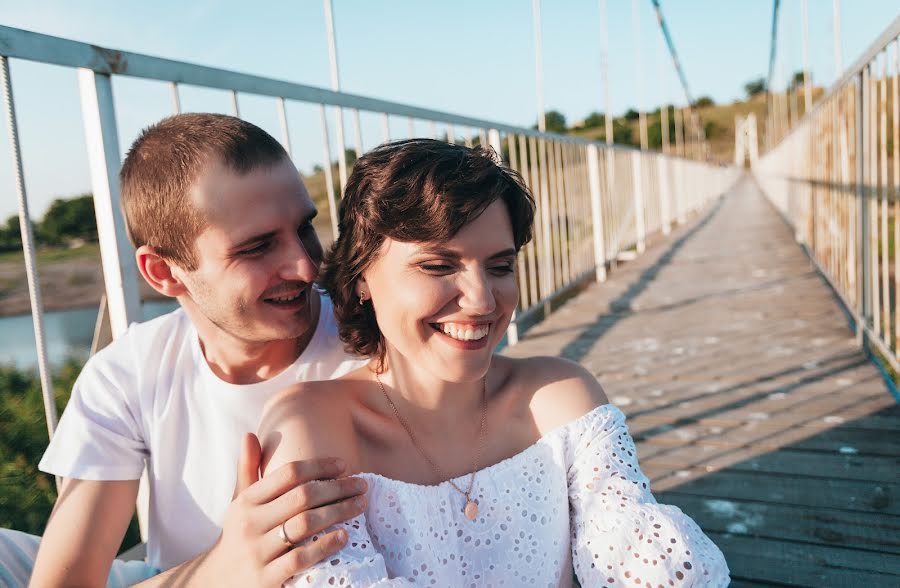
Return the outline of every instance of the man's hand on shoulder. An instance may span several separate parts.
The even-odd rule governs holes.
[[[234,497],[226,512],[221,535],[209,552],[141,584],[145,588],[156,586],[279,587],[290,578],[340,550],[346,541],[346,532],[333,531],[312,542],[294,547],[282,539],[282,524],[288,539],[296,545],[329,527],[359,515],[365,507],[353,500],[366,488],[360,488],[352,478],[335,479],[343,473],[344,465],[337,459],[304,460],[284,464],[264,478],[258,478],[262,452],[256,435],[246,434],[243,440]]]

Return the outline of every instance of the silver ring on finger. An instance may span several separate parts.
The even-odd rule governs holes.
[[[296,542],[290,539],[287,533],[286,529],[286,525],[287,521],[286,521],[279,527],[278,534],[279,538],[286,544],[290,546],[296,545]]]

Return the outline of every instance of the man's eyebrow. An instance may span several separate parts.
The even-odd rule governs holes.
[[[231,245],[230,249],[238,249],[256,242],[262,241],[270,239],[276,235],[278,231],[269,231],[264,233],[258,234],[243,240],[235,244]]]
[[[273,238],[277,234],[278,230],[274,230],[255,235],[250,237],[230,246],[230,249],[239,249],[251,244]],[[299,223],[299,225],[310,223],[318,214],[318,210],[314,209],[306,215]]]

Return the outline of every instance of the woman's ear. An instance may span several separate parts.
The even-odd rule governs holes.
[[[143,245],[136,250],[135,255],[138,269],[143,277],[154,290],[168,297],[176,297],[186,292],[186,287],[178,275],[178,268],[169,260],[160,256],[151,246]]]
[[[369,289],[368,285],[364,277],[361,274],[357,279],[354,288],[354,292],[359,300],[361,305],[366,301],[371,300],[371,293]]]

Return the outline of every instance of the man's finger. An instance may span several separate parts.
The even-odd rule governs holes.
[[[334,478],[340,475],[346,467],[344,461],[338,458],[320,458],[286,463],[270,473],[247,489],[245,495],[252,502],[256,504],[265,504],[270,502],[292,489],[309,481]]]
[[[364,513],[367,506],[367,498],[361,495],[334,503],[304,511],[288,519],[284,524],[284,530],[289,540],[295,544],[302,543],[316,534],[350,520]],[[281,525],[280,523],[266,533],[266,539],[262,553],[270,561],[286,551],[287,545],[281,537]]]
[[[237,476],[233,499],[259,480],[259,470],[261,455],[261,449],[259,441],[256,435],[252,433],[246,433],[242,436],[240,453],[237,470]]]
[[[281,585],[293,576],[303,571],[339,551],[345,544],[348,538],[346,530],[339,529],[322,536],[317,540],[290,550],[270,563],[266,568],[266,574],[269,578],[272,585]]]
[[[347,499],[352,499],[367,492],[367,485],[364,479],[353,477],[347,477],[339,479],[315,481],[309,482],[289,490],[279,497],[258,509],[255,518],[261,529],[267,530],[277,527],[283,522],[303,512]],[[303,537],[297,535],[298,541],[321,529],[345,519],[338,519],[309,533],[300,533]]]

